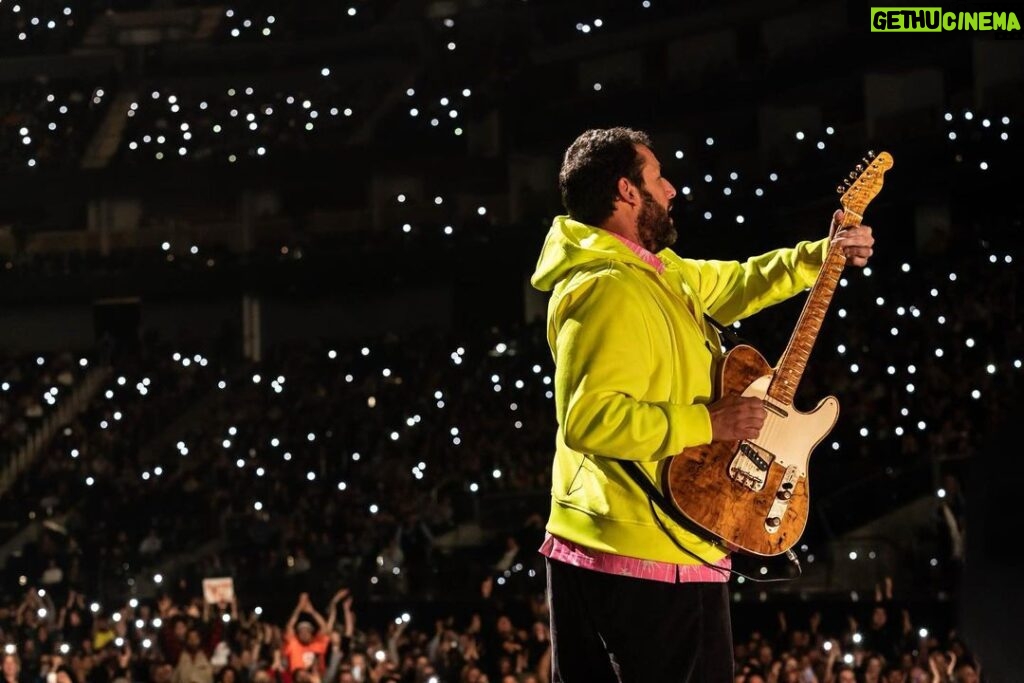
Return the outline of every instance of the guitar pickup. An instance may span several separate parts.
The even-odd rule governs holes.
[[[768,463],[758,452],[753,446],[746,442],[741,442],[739,446],[740,452],[756,465],[759,470],[764,471],[768,470]]]

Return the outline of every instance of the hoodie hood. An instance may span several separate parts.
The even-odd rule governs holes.
[[[592,262],[614,260],[628,263],[651,270],[650,266],[635,254],[612,233],[574,220],[564,215],[555,217],[545,239],[531,283],[537,290],[550,291],[574,269]]]

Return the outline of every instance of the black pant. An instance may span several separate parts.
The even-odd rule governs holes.
[[[733,649],[728,588],[726,583],[668,583],[621,576],[578,568],[562,562],[547,560],[548,599],[550,608],[553,676],[552,683],[733,683]]]

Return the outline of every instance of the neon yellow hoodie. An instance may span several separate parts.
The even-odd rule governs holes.
[[[556,448],[553,467],[552,504],[546,530],[560,537],[600,551],[665,562],[693,564],[698,562],[675,546],[655,522],[646,496],[613,458],[639,461],[652,481],[659,482],[666,459],[687,447],[711,442],[711,426],[707,405],[713,398],[713,365],[718,352],[717,332],[705,327],[704,312],[727,325],[806,290],[815,281],[829,246],[828,238],[754,256],[745,262],[685,259],[666,248],[657,255],[666,267],[661,275],[611,233],[558,215],[548,233],[531,281],[538,290],[552,292],[548,306],[547,333],[555,364]],[[662,513],[662,521],[682,545],[711,563],[722,559],[723,551],[673,523]]]

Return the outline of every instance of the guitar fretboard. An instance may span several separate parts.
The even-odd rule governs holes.
[[[839,280],[846,261],[840,249],[830,248],[816,280],[809,293],[796,327],[777,367],[767,392],[773,400],[783,405],[791,405]]]

